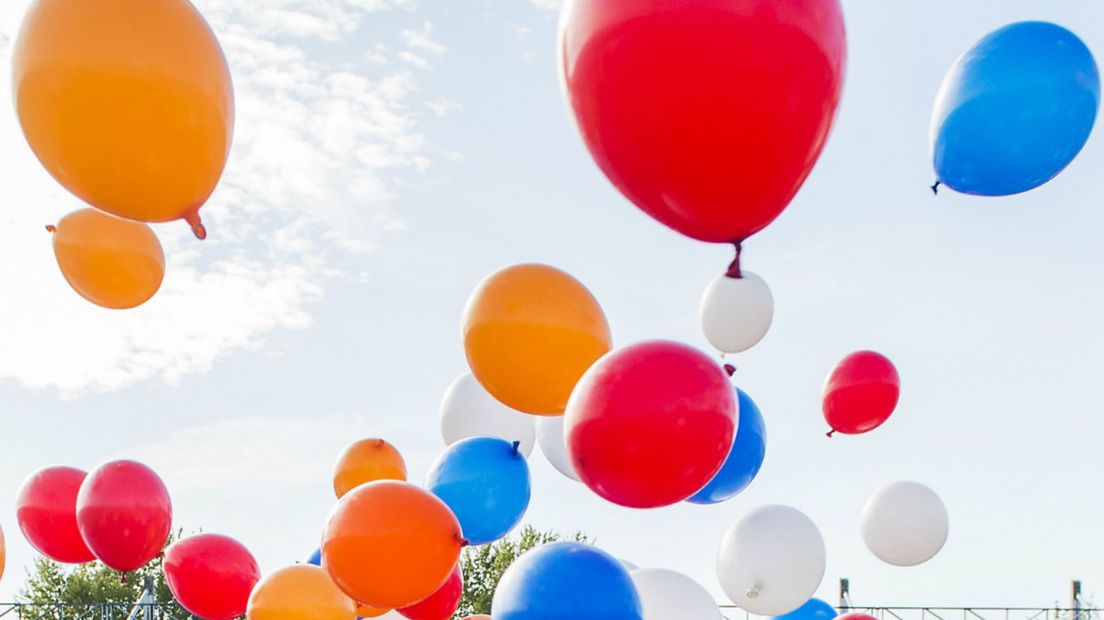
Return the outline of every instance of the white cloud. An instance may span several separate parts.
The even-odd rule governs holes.
[[[407,0],[200,0],[196,3],[219,35],[234,77],[237,114],[234,145],[223,182],[202,213],[211,237],[202,244],[190,238],[183,223],[157,226],[169,260],[164,287],[152,301],[134,311],[114,312],[93,307],[70,291],[58,272],[43,226],[82,206],[43,171],[20,134],[8,89],[0,89],[0,182],[6,200],[0,207],[0,239],[8,259],[0,263],[0,283],[7,302],[0,304],[0,376],[34,388],[53,388],[65,394],[116,389],[148,379],[175,381],[186,374],[207,371],[222,356],[233,350],[259,346],[273,330],[310,327],[310,304],[324,297],[326,281],[340,273],[335,265],[346,265],[351,276],[364,271],[362,262],[378,236],[404,226],[392,203],[402,175],[423,172],[429,165],[415,115],[426,107],[419,99],[417,82],[402,54],[417,54],[425,68],[446,49],[432,39],[431,24],[416,21]],[[10,48],[28,0],[19,0],[0,9],[0,84],[10,81]],[[401,26],[368,47],[355,34],[373,13],[391,10]]]

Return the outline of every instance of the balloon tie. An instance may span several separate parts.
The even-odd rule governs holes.
[[[742,241],[738,241],[734,243],[735,251],[735,256],[732,262],[731,262],[725,275],[730,278],[739,279],[743,279],[740,262],[742,250]]]
[[[938,195],[938,189],[941,184],[941,181],[937,180],[934,184],[929,187],[932,191],[934,195]]]
[[[56,230],[56,226],[51,224],[52,225],[46,225],[45,227],[46,231],[50,233],[54,233]]]
[[[518,454],[521,442],[516,440],[512,442],[512,449],[514,454]]]
[[[725,363],[723,367],[729,377],[732,377],[735,373],[737,369],[734,365]]]
[[[186,215],[184,219],[190,226],[193,233],[197,239],[202,240],[206,239],[207,233],[206,229],[201,220],[197,209]]]
[[[827,433],[826,434],[826,435],[828,438],[832,438],[836,432],[836,431],[837,430],[833,429]]]
[[[469,539],[461,537],[463,538],[460,538],[460,544],[461,548],[468,547],[470,544]]]
[[[120,572],[120,583],[122,584],[126,584],[128,583],[127,576],[125,572]]]

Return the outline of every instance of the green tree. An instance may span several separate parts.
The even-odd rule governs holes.
[[[492,544],[465,549],[461,560],[464,579],[464,591],[460,605],[454,617],[459,618],[473,614],[490,614],[493,595],[499,581],[506,569],[523,553],[537,546],[562,539],[556,532],[540,532],[528,524],[514,537],[509,537]],[[581,533],[576,533],[569,539],[580,542],[588,542],[587,537]]]

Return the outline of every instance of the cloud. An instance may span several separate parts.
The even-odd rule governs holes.
[[[85,392],[114,390],[153,378],[170,382],[209,370],[219,358],[237,349],[258,347],[276,330],[310,328],[310,306],[324,297],[327,283],[336,277],[361,273],[381,235],[405,227],[394,201],[404,176],[421,174],[430,167],[426,141],[418,128],[418,116],[428,110],[407,56],[418,56],[417,70],[432,68],[431,60],[446,52],[406,0],[201,0],[196,3],[219,36],[233,73],[237,109],[234,145],[223,181],[202,213],[211,236],[202,244],[189,237],[182,223],[157,226],[169,260],[164,287],[150,303],[133,311],[113,312],[93,307],[68,289],[57,270],[43,226],[84,205],[60,188],[38,164],[18,129],[9,89],[0,89],[0,173],[5,200],[0,210],[0,239],[8,259],[0,263],[0,282],[7,301],[0,306],[0,378],[69,395]],[[0,83],[10,83],[10,48],[29,0],[18,0],[0,9]],[[355,36],[375,14],[388,10],[396,25],[371,37]]]

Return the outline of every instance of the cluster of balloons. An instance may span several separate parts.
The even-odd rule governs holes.
[[[198,213],[216,187],[228,157],[234,125],[234,97],[228,65],[214,33],[189,0],[111,0],[94,4],[82,0],[39,0],[27,11],[12,56],[14,104],[25,138],[44,168],[66,189],[93,207],[64,216],[54,231],[54,249],[59,267],[68,283],[84,298],[104,308],[120,309],[138,307],[156,293],[164,275],[164,258],[160,242],[146,223],[185,219],[201,240],[206,234]]]
[[[33,473],[24,481],[17,498],[17,521],[20,529],[32,547],[47,558],[61,563],[76,564],[98,560],[114,570],[125,572],[141,568],[164,551],[163,571],[172,594],[186,610],[204,620],[230,620],[243,614],[252,588],[260,577],[256,560],[242,544],[228,536],[206,533],[186,537],[163,549],[171,532],[172,506],[166,486],[152,469],[135,461],[120,460],[107,463],[90,472],[67,466],[46,467]]]

